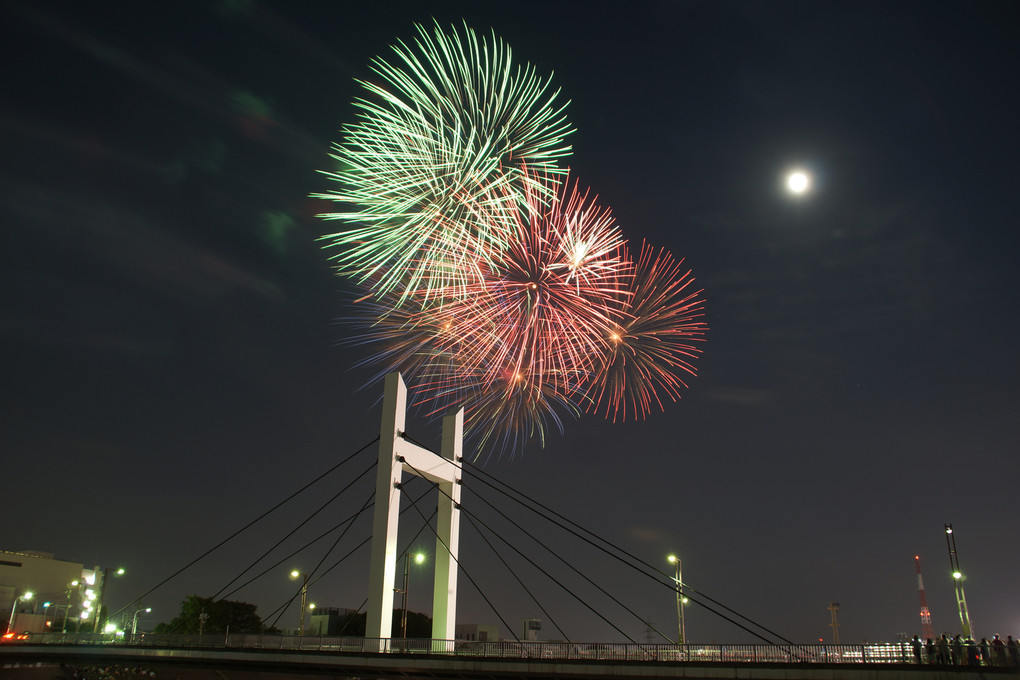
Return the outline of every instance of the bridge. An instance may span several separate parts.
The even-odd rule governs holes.
[[[795,644],[681,580],[679,566],[672,576],[490,477],[459,455],[463,413],[451,414],[444,419],[442,451],[437,454],[412,441],[404,430],[405,391],[398,373],[388,376],[377,461],[309,516],[309,520],[375,467],[377,473],[373,500],[329,531],[346,530],[358,516],[373,507],[372,533],[324,573],[336,567],[361,546],[371,543],[366,634],[355,638],[304,634],[305,605],[302,597],[298,635],[280,635],[271,623],[259,634],[211,630],[196,611],[199,634],[37,633],[0,645],[0,680],[72,680],[76,668],[111,667],[117,679],[139,678],[130,669],[143,668],[169,680],[269,680],[317,676],[340,678],[615,678],[741,678],[749,680],[897,680],[901,678],[1020,677],[1016,666],[965,666],[918,663],[908,642],[856,644]],[[482,536],[488,552],[498,554],[495,542],[499,539],[543,576],[562,588],[594,618],[613,628],[628,643],[578,642],[553,623],[563,642],[540,642],[518,638],[495,606],[491,609],[515,638],[501,641],[454,640],[458,574],[464,576],[491,607],[491,603],[458,555],[461,516]],[[544,543],[514,521],[510,524],[559,562],[562,573],[580,576],[581,587],[569,587],[476,514],[477,503],[462,501],[461,489],[470,485],[472,498],[508,520],[509,515],[481,494],[488,488],[517,504],[648,582],[677,603],[678,635],[674,641],[576,568],[591,558],[564,559],[565,545]],[[392,588],[400,549],[396,537],[402,496],[422,518],[422,529],[431,531],[436,540],[432,639],[390,637],[394,592],[406,593],[406,556],[404,589]],[[681,603],[689,600],[760,640],[765,644],[690,644],[684,632]],[[403,475],[428,482],[438,495],[434,526],[408,494]],[[613,607],[646,625],[650,641],[641,644],[607,617]],[[500,557],[513,579],[526,591],[534,607],[547,613],[533,589]],[[254,566],[254,562],[210,599],[215,599]],[[334,471],[372,445],[373,441],[326,473]],[[298,592],[277,610],[277,620]],[[280,560],[247,583],[279,567]],[[299,593],[303,596],[310,582],[306,575]],[[255,561],[267,560],[279,543]],[[465,469],[473,472],[465,485]]]
[[[98,667],[123,669],[118,677],[131,678],[130,668],[154,673],[155,680],[241,680],[325,677],[342,678],[484,678],[488,679],[607,678],[618,680],[661,678],[775,680],[886,680],[1020,678],[1020,668],[1013,666],[950,666],[916,663],[908,643],[885,643],[834,645],[661,645],[620,643],[476,642],[417,639],[379,639],[268,635],[141,635],[128,642],[109,635],[37,634],[22,643],[0,645],[0,677],[4,680],[51,680],[65,676],[61,664],[74,670]]]

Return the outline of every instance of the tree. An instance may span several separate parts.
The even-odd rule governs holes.
[[[432,637],[432,618],[426,614],[417,612],[409,611],[407,618],[407,638],[422,638],[427,639]],[[393,630],[393,635],[397,637],[401,635],[399,610],[395,612]]]
[[[180,614],[168,623],[161,623],[156,626],[155,633],[166,633],[195,634],[201,632],[211,634],[225,634],[228,630],[232,633],[263,633],[263,622],[256,612],[257,605],[240,601],[218,600],[193,595],[182,601]],[[204,625],[201,625],[202,614],[206,615]]]

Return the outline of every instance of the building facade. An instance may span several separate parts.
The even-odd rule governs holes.
[[[499,635],[499,626],[495,625],[479,624],[457,624],[455,628],[455,636],[458,641],[481,642],[497,642],[500,640]]]
[[[41,632],[48,630],[62,630],[66,616],[80,616],[82,602],[86,600],[85,590],[94,591],[95,570],[83,570],[83,564],[56,559],[53,554],[35,551],[10,551],[0,550],[0,610],[5,633],[9,627],[17,631]],[[86,579],[86,575],[91,576],[92,585]]]
[[[526,642],[535,642],[540,641],[541,637],[542,624],[542,620],[537,618],[524,618],[522,621],[522,634],[519,640]]]
[[[310,618],[310,624],[306,629],[307,635],[328,636],[335,636],[352,635],[351,626],[347,625],[349,620],[358,615],[358,611],[353,609],[329,607],[316,608]]]

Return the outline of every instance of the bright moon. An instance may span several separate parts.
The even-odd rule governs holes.
[[[786,181],[786,185],[789,192],[795,195],[804,195],[811,187],[811,177],[806,173],[802,171],[794,171],[787,175]]]

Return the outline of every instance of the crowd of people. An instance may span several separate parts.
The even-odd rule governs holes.
[[[923,643],[916,634],[911,642],[914,658],[917,663],[942,665],[981,666],[1020,666],[1020,643],[1009,634],[1004,642],[997,633],[989,640],[983,637],[979,643],[972,637],[964,638],[959,633],[950,639],[946,633],[934,639],[929,638]]]

